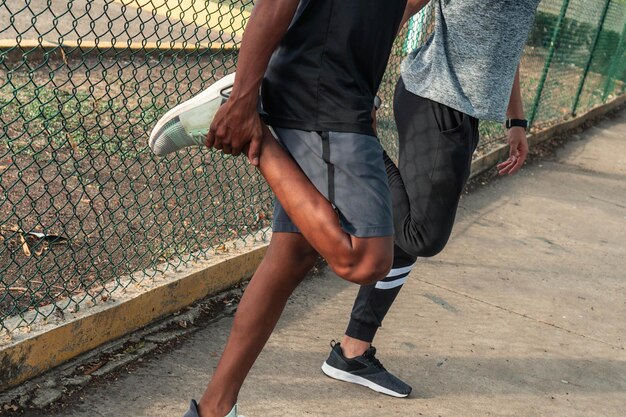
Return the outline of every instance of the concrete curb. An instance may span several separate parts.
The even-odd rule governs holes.
[[[131,284],[125,290],[114,293],[115,299],[110,299],[98,305],[86,305],[75,313],[65,313],[63,319],[53,323],[42,320],[32,326],[29,332],[16,332],[11,341],[0,347],[0,392],[4,391],[105,343],[114,340],[143,327],[162,317],[175,312],[201,299],[219,292],[251,276],[264,256],[268,243],[258,237],[267,235],[269,231],[265,230],[247,240],[248,244],[241,250],[214,256],[208,261],[197,262],[194,266],[172,272],[156,273],[152,278],[144,278],[139,285]]]
[[[189,336],[208,324],[233,315],[244,289],[236,284],[231,290],[222,291],[173,314],[171,314],[127,335],[79,355],[55,368],[14,387],[0,393],[0,410],[24,410],[30,408],[42,409],[54,404],[57,399],[81,389],[92,381],[108,377],[111,373],[118,372],[126,366],[150,356],[154,352],[177,345]]]
[[[528,136],[529,145],[537,145],[546,141],[555,136],[575,129],[587,122],[609,112],[617,109],[626,103],[626,93],[605,104],[598,106],[587,112],[570,120],[558,124]],[[499,162],[504,160],[508,157],[509,151],[508,145],[504,144],[489,153],[479,158],[472,163],[470,178],[473,178],[485,172],[493,167]]]

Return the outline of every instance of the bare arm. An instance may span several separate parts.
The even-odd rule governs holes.
[[[520,170],[524,163],[528,153],[528,143],[525,129],[521,127],[513,127],[507,130],[507,135],[508,143],[510,147],[509,158],[497,166],[498,171],[500,175],[513,174]],[[520,83],[519,66],[518,66],[513,85],[507,111],[507,117],[511,119],[525,119],[524,114],[521,91]]]
[[[507,117],[513,119],[524,119],[524,113],[522,99],[520,83],[520,78],[519,65],[515,75],[508,107],[507,110]]]
[[[218,111],[211,126],[206,143],[208,147],[214,147],[228,154],[238,155],[249,145],[248,156],[253,165],[258,165],[260,146],[263,135],[262,123],[257,111],[258,92],[272,54],[285,34],[295,14],[298,4],[298,0],[257,0],[244,34],[239,55],[235,82],[229,99]]]

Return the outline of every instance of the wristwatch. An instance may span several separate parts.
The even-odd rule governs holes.
[[[509,129],[513,127],[521,127],[525,129],[526,130],[528,126],[528,120],[524,119],[507,119],[505,123],[505,128]]]

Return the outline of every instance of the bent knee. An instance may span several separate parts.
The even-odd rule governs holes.
[[[448,241],[447,235],[445,238],[438,238],[432,239],[425,244],[421,249],[417,255],[417,256],[422,257],[432,257],[440,253],[446,246]]]
[[[399,247],[409,254],[415,257],[432,257],[440,253],[446,247],[450,234],[448,233],[443,233],[439,234],[435,234],[431,236],[423,235],[418,238],[407,241],[406,239],[402,243],[399,238],[397,243]]]
[[[331,265],[331,267],[337,275],[346,280],[359,285],[368,285],[373,284],[384,278],[389,272],[391,268],[393,260],[393,258],[390,253],[389,256],[383,255],[375,257],[375,259],[369,259],[359,262],[348,262],[337,265]]]

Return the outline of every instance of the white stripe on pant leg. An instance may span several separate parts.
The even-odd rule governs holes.
[[[408,275],[413,268],[414,264],[413,264],[406,267],[391,269],[387,276],[376,284],[375,288],[380,289],[390,289],[395,288],[404,284],[406,280]],[[394,280],[388,280],[394,277],[400,277]]]
[[[413,269],[414,264],[411,265],[406,267],[399,268],[393,269],[392,268],[386,277],[392,277],[397,276],[408,273]]]
[[[391,289],[400,286],[404,284],[407,278],[406,276],[402,278],[401,278],[391,281],[378,281],[375,287],[377,289]]]

